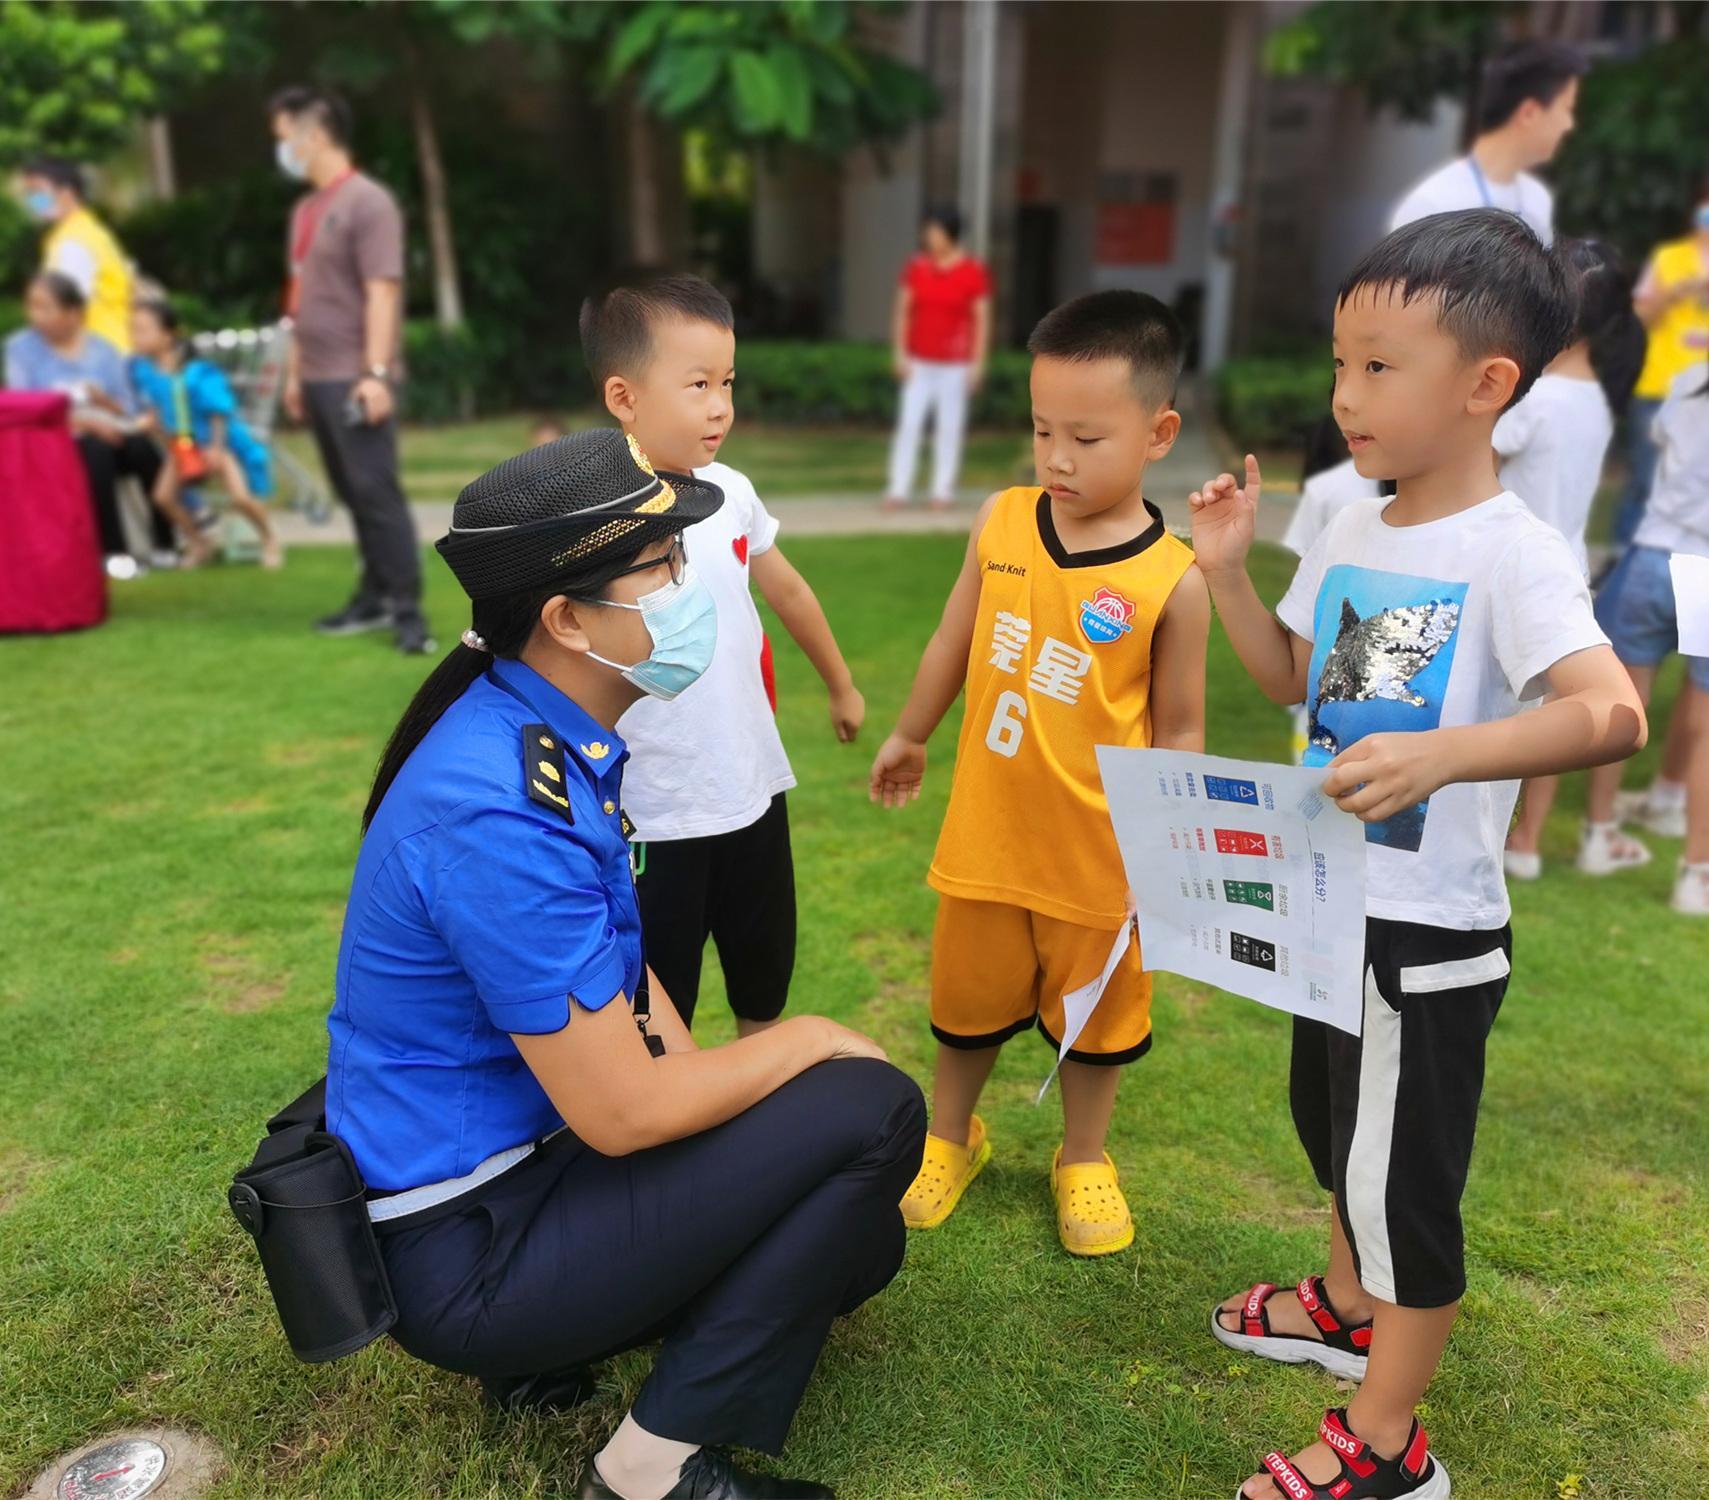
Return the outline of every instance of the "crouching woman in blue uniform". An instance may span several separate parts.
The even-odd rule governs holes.
[[[479,1377],[503,1405],[561,1405],[589,1389],[585,1366],[624,1349],[662,1339],[655,1365],[629,1413],[581,1477],[579,1495],[634,1500],[832,1495],[827,1487],[737,1469],[722,1448],[780,1449],[832,1322],[887,1285],[904,1255],[899,1202],[922,1158],[922,1096],[872,1041],[825,1018],[805,1015],[726,1046],[699,1050],[656,985],[648,989],[621,809],[622,744],[612,726],[643,693],[673,698],[707,667],[717,614],[685,558],[683,529],[715,511],[723,498],[712,484],[653,472],[632,438],[600,431],[573,435],[505,462],[462,491],[440,550],[472,601],[472,628],[416,694],[387,747],[373,788],[342,936],[330,1030],[327,1126],[350,1145],[371,1192],[370,1210],[400,1313],[392,1334],[407,1351],[435,1365]]]

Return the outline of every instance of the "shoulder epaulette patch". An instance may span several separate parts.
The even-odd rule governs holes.
[[[565,779],[565,752],[548,725],[535,723],[524,726],[522,732],[522,751],[525,786],[530,799],[551,809],[573,827],[574,819]]]

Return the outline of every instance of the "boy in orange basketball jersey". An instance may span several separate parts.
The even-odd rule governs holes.
[[[1097,744],[1202,750],[1209,594],[1188,550],[1141,494],[1146,465],[1170,451],[1182,419],[1171,407],[1183,352],[1179,325],[1161,301],[1133,291],[1106,291],[1079,298],[1046,315],[1029,340],[1037,484],[993,494],[979,511],[964,562],[895,731],[879,750],[871,774],[870,797],[890,808],[917,797],[926,765],[926,742],[966,683],[966,704],[948,810],[928,879],[941,896],[934,938],[931,1020],[939,1044],[932,1123],[921,1170],[901,1206],[911,1228],[941,1225],[992,1153],[976,1104],[1003,1041],[1035,1025],[1055,1050],[1064,1034],[1063,994],[1098,977],[1127,915],[1126,885],[1095,757]],[[1132,945],[1060,1070],[1065,1132],[1050,1172],[1060,1238],[1070,1254],[1113,1254],[1132,1243],[1133,1222],[1104,1146],[1121,1069],[1150,1048],[1150,982]]]

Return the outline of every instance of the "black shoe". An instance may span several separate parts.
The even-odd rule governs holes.
[[[561,1412],[572,1409],[591,1399],[596,1392],[596,1381],[592,1370],[586,1366],[570,1366],[557,1371],[522,1377],[480,1377],[486,1404],[497,1410],[512,1412],[528,1411]]]
[[[316,621],[314,628],[318,634],[330,636],[349,636],[387,628],[394,623],[391,611],[383,605],[354,599],[338,612]]]
[[[418,616],[403,618],[397,623],[395,639],[398,651],[406,655],[421,655],[432,654],[437,651],[437,643],[429,633],[425,621]]]
[[[677,1484],[667,1493],[666,1500],[834,1500],[834,1490],[803,1479],[776,1478],[737,1468],[722,1450],[702,1448],[685,1460]],[[576,1492],[577,1500],[622,1500],[599,1476],[594,1461],[589,1459]]]

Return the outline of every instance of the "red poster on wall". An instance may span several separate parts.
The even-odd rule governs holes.
[[[1175,205],[1173,201],[1105,202],[1099,205],[1095,232],[1095,259],[1099,265],[1152,265],[1169,263],[1174,259]]]

